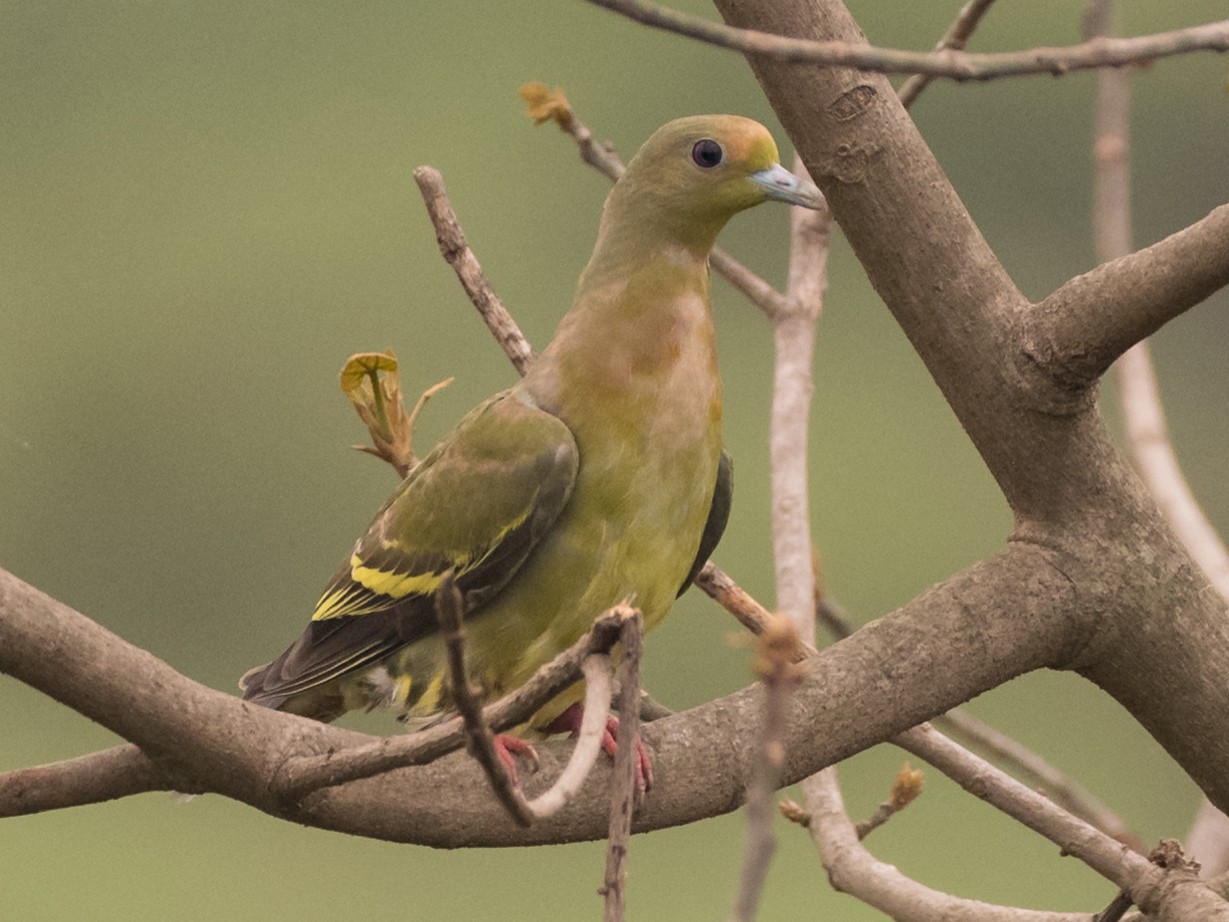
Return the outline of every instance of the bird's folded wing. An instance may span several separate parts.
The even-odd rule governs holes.
[[[383,508],[320,597],[309,628],[260,678],[263,695],[285,697],[371,664],[400,647],[437,630],[431,597],[450,569],[470,611],[484,603],[508,582],[554,523],[570,496],[578,466],[577,448],[570,430],[557,418],[532,406],[516,390],[502,393],[476,408],[411,472]]]

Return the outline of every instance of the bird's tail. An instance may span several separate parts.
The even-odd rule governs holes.
[[[265,688],[265,680],[274,662],[270,662],[247,671],[239,680],[239,687],[242,692],[243,699],[271,709],[280,709],[287,699],[289,695],[271,691]]]

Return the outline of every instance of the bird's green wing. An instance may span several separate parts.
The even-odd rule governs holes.
[[[451,570],[471,612],[506,585],[556,519],[570,496],[579,463],[574,437],[561,420],[532,406],[516,390],[502,393],[476,408],[409,475],[381,510],[321,596],[306,632],[274,662],[244,677],[245,698],[276,707],[291,696],[364,667],[437,629],[431,595]]]
[[[732,489],[733,465],[731,456],[724,449],[720,455],[714,495],[702,534],[697,556],[676,596],[681,596],[691,585],[715,549],[727,526],[732,502]]]

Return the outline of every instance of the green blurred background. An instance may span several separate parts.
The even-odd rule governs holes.
[[[299,630],[323,583],[394,482],[387,467],[349,450],[363,435],[335,380],[349,353],[394,347],[410,393],[452,374],[458,381],[430,405],[420,436],[427,445],[476,401],[515,377],[441,260],[410,174],[422,162],[441,168],[470,239],[497,289],[539,347],[547,341],[591,245],[605,186],[553,127],[531,128],[516,93],[528,79],[563,86],[583,120],[627,156],[659,123],[681,114],[722,110],[763,118],[789,147],[739,56],[643,29],[583,3],[8,2],[0,16],[0,564],[209,686],[233,691],[239,673],[279,651]],[[158,794],[0,823],[0,920],[596,918],[602,845],[440,853],[299,828],[214,796],[184,805]],[[813,513],[830,589],[861,621],[880,615],[1001,544],[1011,524],[1003,501],[949,411],[838,236],[820,341],[812,432]],[[1006,267],[1031,298],[1094,264],[1088,230],[1091,75],[933,87],[914,109],[916,119]],[[1198,795],[1192,784],[1114,703],[1072,675],[1032,675],[978,699],[971,708],[1042,752],[1118,809],[1147,840],[1185,833]],[[877,854],[933,886],[968,896],[1046,908],[1097,910],[1113,896],[1109,885],[930,772],[924,798],[870,841]],[[1229,199],[1229,62],[1206,55],[1159,63],[1136,78],[1134,150],[1137,241],[1153,242]],[[763,601],[772,602],[766,453],[772,339],[764,319],[718,282],[715,300],[727,391],[727,441],[739,465],[735,516],[717,559]],[[1229,433],[1229,300],[1223,294],[1162,331],[1154,344],[1175,439],[1193,486],[1221,531],[1229,531],[1223,464]],[[736,815],[634,839],[629,870],[633,919],[721,919],[732,905],[743,821]],[[681,709],[748,683],[748,650],[729,643],[733,622],[694,591],[649,643],[646,682],[658,699]],[[0,771],[71,756],[115,743],[114,736],[13,680],[0,676]],[[830,890],[806,835],[784,824],[761,918],[878,919],[878,914]],[[1081,2],[1052,0],[994,8],[974,43],[979,51],[1078,41]],[[873,42],[927,49],[957,10],[953,3],[854,3]],[[785,210],[765,207],[735,220],[722,242],[773,281],[784,273]],[[842,773],[853,814],[865,817],[883,796],[903,755],[884,746],[851,760]],[[1124,33],[1191,24],[1224,15],[1222,0],[1161,4],[1123,3]]]

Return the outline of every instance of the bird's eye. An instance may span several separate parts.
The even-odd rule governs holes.
[[[694,163],[704,169],[710,169],[720,165],[724,157],[724,151],[719,143],[711,139],[706,138],[696,142],[692,149],[691,155]]]

